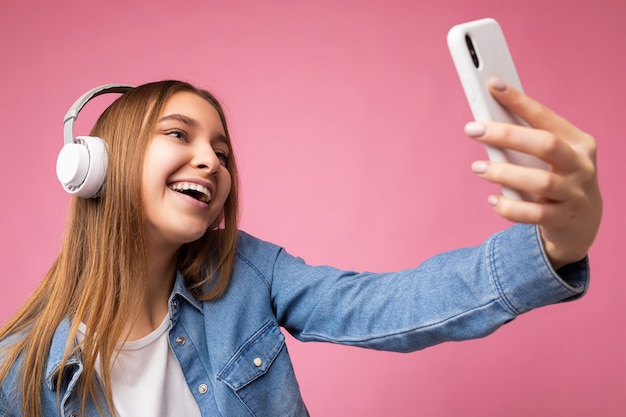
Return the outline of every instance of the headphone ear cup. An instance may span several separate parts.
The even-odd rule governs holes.
[[[80,136],[75,138],[75,142],[64,145],[59,154],[57,160],[56,168],[57,176],[66,191],[71,194],[84,198],[96,198],[105,180],[108,163],[108,158],[107,145],[101,138],[88,136]]]

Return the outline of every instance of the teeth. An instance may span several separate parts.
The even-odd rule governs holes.
[[[182,192],[190,190],[202,194],[199,196],[194,196],[199,200],[208,203],[211,199],[211,194],[210,190],[206,187],[199,184],[186,182],[182,182],[167,186],[171,189],[178,192]]]

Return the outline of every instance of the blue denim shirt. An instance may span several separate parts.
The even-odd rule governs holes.
[[[302,341],[323,341],[383,350],[406,352],[421,349],[441,342],[481,337],[489,334],[518,315],[537,307],[579,297],[585,292],[588,282],[587,259],[559,270],[560,277],[551,268],[542,249],[537,227],[518,225],[492,236],[480,246],[452,251],[431,258],[416,268],[393,273],[356,273],[323,266],[309,266],[283,249],[241,232],[238,240],[237,257],[231,284],[223,297],[213,302],[198,302],[184,286],[182,275],[177,277],[169,302],[172,327],[169,333],[170,343],[203,416],[245,417],[308,416],[302,399],[280,326]],[[68,364],[69,370],[61,388],[60,414],[56,403],[55,380],[68,336],[69,320],[59,326],[51,346],[43,387],[42,402],[46,416],[69,416],[79,413],[79,395],[74,388],[83,368],[79,357],[72,357]],[[20,416],[18,393],[14,392],[10,376],[0,391],[0,416]],[[98,416],[94,403],[90,403],[85,416]]]

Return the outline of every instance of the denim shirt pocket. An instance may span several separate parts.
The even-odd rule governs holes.
[[[267,373],[270,367],[285,345],[285,338],[277,326],[273,321],[269,320],[239,348],[226,365],[217,375],[217,379],[223,382],[236,392],[245,387],[249,384]]]
[[[288,353],[285,338],[276,323],[270,319],[261,326],[235,353],[219,373],[216,378],[232,390],[246,408],[250,415],[256,417],[276,416],[287,417],[305,417],[309,415],[303,402]]]

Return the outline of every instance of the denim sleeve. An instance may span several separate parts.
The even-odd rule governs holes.
[[[328,266],[310,266],[280,249],[275,252],[273,262],[267,264],[273,308],[280,324],[296,338],[303,341],[323,341],[383,350],[405,352],[417,350],[446,341],[458,341],[486,336],[521,314],[535,308],[580,297],[586,292],[589,276],[587,259],[555,271],[551,267],[542,248],[536,226],[516,225],[492,236],[479,246],[444,253],[427,260],[416,268],[392,273],[378,273],[343,271]]]

